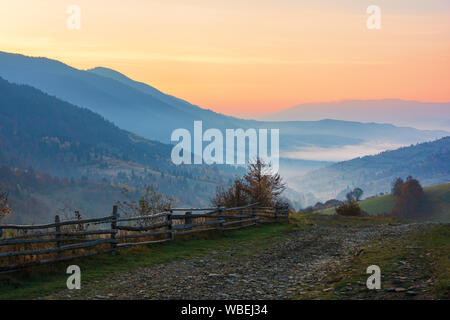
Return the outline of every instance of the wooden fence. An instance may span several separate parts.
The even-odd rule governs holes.
[[[254,204],[242,207],[230,208],[217,207],[213,208],[174,208],[154,215],[126,217],[119,217],[117,206],[113,206],[112,215],[100,218],[60,221],[59,215],[55,217],[54,223],[39,225],[0,225],[0,273],[7,272],[31,266],[85,257],[110,252],[114,253],[118,250],[135,246],[155,244],[174,240],[177,237],[188,234],[213,231],[222,233],[228,231],[247,227],[262,223],[288,221],[288,209],[284,207],[260,207]]]

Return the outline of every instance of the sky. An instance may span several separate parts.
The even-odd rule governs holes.
[[[269,0],[94,0],[0,0],[0,51],[53,58],[80,69],[86,69],[100,66],[112,68],[136,80],[147,83],[163,91],[203,107],[227,114],[243,117],[255,117],[279,111],[301,103],[336,101],[351,99],[380,99],[393,98],[434,102],[450,101],[450,0],[444,0]],[[368,29],[366,23],[370,15],[366,11],[370,5],[377,5],[381,10],[381,29]],[[67,27],[67,9],[71,4],[80,7],[80,30],[72,30]]]

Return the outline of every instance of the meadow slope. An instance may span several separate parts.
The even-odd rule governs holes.
[[[425,187],[424,186],[425,198],[420,207],[419,211],[426,221],[445,222],[450,222],[450,183],[445,184]],[[396,199],[392,194],[380,196],[371,198],[360,201],[360,208],[371,215],[377,215],[391,212],[396,202]],[[321,213],[326,214],[335,214],[335,208],[329,208],[321,211]]]

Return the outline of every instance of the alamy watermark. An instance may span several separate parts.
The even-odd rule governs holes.
[[[182,128],[177,129],[172,132],[171,139],[172,142],[179,142],[172,148],[171,158],[173,163],[177,165],[184,164],[214,164],[245,165],[247,161],[259,158],[267,163],[270,163],[273,171],[278,173],[279,165],[279,129],[255,129],[251,128],[247,129],[225,129],[225,139],[222,131],[215,128],[210,128],[203,132],[203,125],[202,121],[194,121],[193,138],[189,130]],[[203,142],[209,142],[204,146]],[[269,143],[269,132],[270,134],[270,146]]]
[[[366,22],[366,25],[369,30],[377,30],[381,29],[381,9],[379,6],[375,5],[371,5],[366,9],[367,14],[370,14]]]
[[[66,10],[66,14],[68,14],[69,15],[66,21],[67,28],[70,30],[80,30],[81,28],[81,10],[79,6],[77,5],[69,5]]]
[[[67,268],[66,273],[70,275],[66,282],[67,288],[70,290],[80,290],[81,288],[81,270],[79,266],[77,265],[71,265]]]
[[[381,270],[379,266],[375,265],[372,265],[367,268],[366,272],[367,274],[371,274],[368,278],[366,282],[366,285],[369,290],[374,290],[374,289],[378,290],[381,289]]]

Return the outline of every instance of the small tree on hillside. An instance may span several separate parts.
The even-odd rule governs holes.
[[[255,162],[250,163],[248,166],[248,172],[244,175],[243,179],[245,183],[245,190],[251,203],[257,203],[262,206],[274,206],[282,192],[285,190],[286,186],[279,174],[272,171],[271,165],[266,163],[258,157]]]
[[[355,200],[357,201],[361,201],[360,200],[364,192],[361,188],[355,188],[353,191],[353,195]]]
[[[418,180],[414,179],[408,179],[404,184],[401,190],[401,194],[398,198],[396,203],[392,211],[392,216],[399,218],[417,218],[419,205],[422,200],[424,196],[424,191]]]
[[[215,206],[231,207],[235,207],[247,205],[249,201],[248,197],[245,191],[243,180],[240,178],[236,177],[232,185],[228,188],[224,188],[223,186],[217,187],[215,197],[211,199],[211,203]]]
[[[342,203],[342,204],[338,206],[335,210],[337,215],[344,216],[362,216],[362,211],[359,205],[356,201],[352,200],[352,201]]]
[[[351,191],[346,194],[346,198],[347,202],[349,202],[353,201],[353,196]]]
[[[346,196],[347,202],[358,201],[360,200],[364,192],[361,188],[355,188],[355,189],[346,194]]]
[[[271,166],[260,159],[258,157],[255,162],[250,163],[248,166],[248,172],[241,178],[236,177],[233,183],[229,188],[218,187],[217,189],[215,197],[211,199],[212,204],[218,206],[218,205],[228,207],[240,206],[253,203],[257,203],[262,206],[276,206],[280,201],[280,195],[286,189],[285,184],[279,174],[272,171]]]
[[[393,195],[397,197],[399,197],[401,194],[404,183],[403,179],[399,177],[393,182],[392,186],[392,190],[391,190]]]
[[[123,188],[122,193],[128,200],[116,202],[119,208],[126,216],[135,216],[139,215],[143,216],[152,215],[163,212],[166,210],[171,208],[173,203],[173,199],[168,198],[164,195],[157,192],[155,190],[152,186],[147,186],[143,191],[137,198],[130,195],[130,188]],[[138,222],[141,224],[145,224],[145,222]]]

